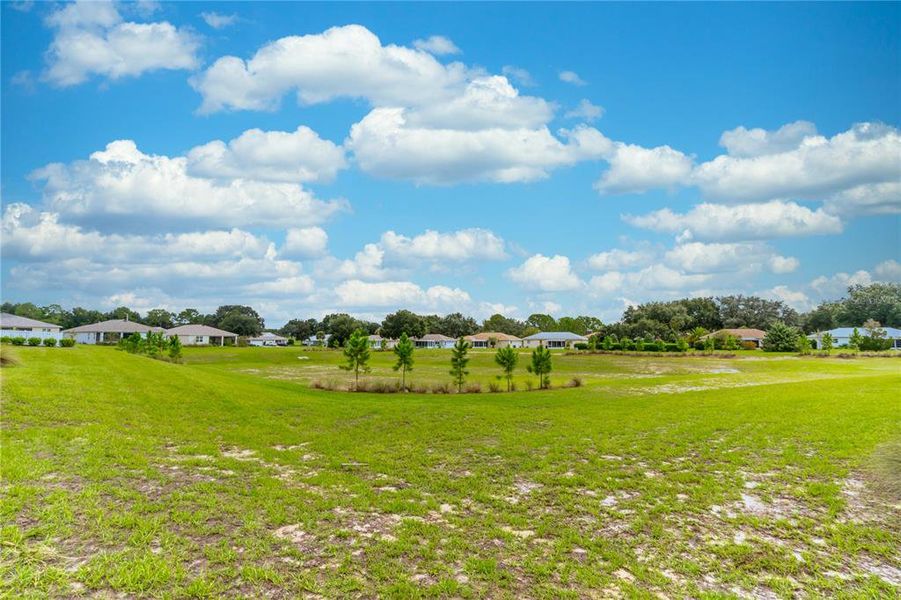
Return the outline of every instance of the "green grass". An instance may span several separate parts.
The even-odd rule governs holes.
[[[494,394],[358,394],[310,389],[311,380],[350,380],[336,352],[282,348],[185,349],[185,364],[171,364],[106,348],[80,347],[70,349],[16,348],[16,365],[2,368],[2,593],[8,597],[67,597],[99,593],[149,597],[294,596],[571,598],[625,596],[725,597],[743,595],[882,597],[898,595],[901,536],[897,467],[901,450],[901,362],[896,359],[821,359],[746,353],[735,359],[554,354],[553,390]],[[448,382],[449,352],[417,351],[413,382]],[[470,379],[486,388],[499,374],[490,352],[473,352]],[[372,378],[394,378],[391,353],[374,352]],[[560,387],[574,376],[584,380],[581,388]],[[524,354],[516,384],[525,389]]]

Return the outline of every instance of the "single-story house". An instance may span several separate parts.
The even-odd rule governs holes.
[[[288,343],[288,338],[269,332],[263,332],[260,336],[248,338],[249,345],[254,346],[286,346]]]
[[[0,336],[7,337],[26,337],[24,338],[37,337],[43,339],[50,338],[59,340],[61,337],[61,327],[55,324],[43,322],[36,320],[8,313],[0,313]]]
[[[832,334],[834,347],[848,346],[855,327],[842,327],[807,335],[808,339],[817,343],[817,347],[821,347],[821,340],[823,335],[827,333]],[[886,338],[892,340],[892,349],[901,350],[901,329],[890,327],[880,327],[886,334]],[[858,333],[862,336],[868,335],[868,331],[863,327],[858,327]]]
[[[123,319],[115,319],[84,325],[62,331],[64,337],[74,338],[78,343],[93,344],[116,343],[122,338],[137,333],[145,335],[149,332],[166,332],[163,328],[149,326]]]
[[[753,328],[734,328],[730,329],[722,329],[702,336],[698,339],[705,340],[712,337],[720,337],[731,336],[737,338],[740,343],[753,343],[756,348],[761,348],[766,332],[762,330]]]
[[[165,333],[166,337],[178,337],[180,342],[184,345],[205,345],[224,346],[226,339],[230,339],[232,343],[236,344],[238,336],[237,334],[206,325],[200,324],[188,324],[168,329]]]
[[[378,349],[392,349],[396,346],[397,340],[392,339],[388,338],[384,338],[378,334],[368,335],[369,344],[371,348]]]
[[[473,348],[501,348],[508,347],[519,348],[523,347],[523,340],[515,336],[498,332],[481,332],[464,338],[471,344]]]
[[[523,338],[523,347],[532,348],[543,346],[550,348],[570,348],[577,343],[588,343],[587,337],[570,332],[540,332]]]
[[[302,343],[303,346],[327,346],[331,337],[331,334],[325,334],[321,339],[314,334],[303,340]]]
[[[441,334],[434,334],[430,333],[418,338],[413,339],[415,347],[420,348],[452,348],[456,341],[455,339]]]

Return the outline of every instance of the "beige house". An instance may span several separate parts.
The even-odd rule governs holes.
[[[730,329],[723,329],[713,332],[699,338],[703,340],[713,337],[713,338],[731,336],[737,338],[741,343],[752,344],[757,348],[761,348],[766,332],[760,329],[748,328],[734,328]]]
[[[508,347],[519,348],[523,348],[523,340],[515,336],[499,332],[482,332],[472,335],[463,338],[470,343],[473,348],[503,348]]]
[[[114,319],[96,323],[80,326],[63,331],[63,337],[74,338],[78,343],[89,344],[109,344],[118,342],[122,338],[137,333],[145,335],[149,332],[166,332],[163,328],[153,327],[123,319]]]
[[[288,338],[276,334],[271,332],[265,332],[260,335],[261,336],[248,338],[249,345],[254,346],[288,346]]]
[[[416,348],[452,348],[456,342],[453,338],[440,334],[429,333],[419,338],[413,338],[414,344]]]
[[[397,340],[392,339],[388,338],[384,338],[378,334],[368,335],[369,344],[371,348],[376,349],[392,349],[397,345]]]
[[[206,325],[200,324],[188,324],[168,329],[165,333],[166,337],[178,337],[180,342],[184,345],[192,346],[199,345],[207,345],[224,346],[227,339],[232,343],[236,345],[238,336],[237,334]]]

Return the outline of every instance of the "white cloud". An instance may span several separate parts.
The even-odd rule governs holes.
[[[842,191],[827,198],[824,207],[830,213],[842,216],[878,214],[896,214],[901,213],[901,181],[894,181],[872,184],[865,184]]]
[[[569,70],[563,70],[558,75],[560,80],[566,83],[578,86],[583,86],[587,84],[578,74],[573,71]]]
[[[291,228],[287,230],[284,244],[279,251],[282,256],[293,258],[304,258],[320,256],[326,253],[328,238],[326,231],[319,227],[309,227],[307,228]]]
[[[477,228],[472,228],[445,233],[429,230],[412,238],[389,231],[381,236],[380,245],[388,255],[400,260],[460,261],[481,260],[501,260],[507,257],[502,239],[491,231]]]
[[[628,269],[646,265],[654,258],[654,253],[648,250],[642,250],[630,251],[619,249],[612,250],[598,253],[593,255],[588,258],[588,264],[590,268],[597,270],[603,271]]]
[[[883,281],[896,282],[901,282],[901,263],[893,259],[889,259],[880,263],[875,267],[874,272],[879,279]]]
[[[845,295],[849,286],[858,284],[865,285],[872,283],[873,279],[870,273],[865,270],[859,270],[853,273],[840,272],[828,277],[824,276],[818,277],[811,282],[810,287],[818,293],[821,297],[828,298],[837,298]]]
[[[634,272],[627,272],[611,271],[592,277],[588,284],[589,289],[596,295],[600,296],[613,294],[643,297],[647,297],[651,294],[668,294],[681,293],[709,282],[712,276],[708,274],[687,274],[661,264],[655,264]]]
[[[139,23],[124,21],[112,2],[80,0],[66,5],[50,14],[45,22],[56,31],[46,54],[48,65],[43,75],[44,79],[60,87],[72,86],[83,82],[94,74],[114,80],[160,69],[193,69],[199,64],[196,54],[199,44],[194,35],[167,22]]]
[[[801,265],[797,258],[781,256],[776,255],[770,258],[769,263],[769,267],[772,272],[778,274],[783,274],[793,272]]]
[[[458,54],[462,52],[449,38],[439,35],[435,35],[425,39],[418,39],[413,42],[413,46],[417,49],[427,52],[433,55],[439,55]]]
[[[603,115],[604,111],[603,107],[593,104],[587,99],[582,99],[577,107],[567,112],[564,116],[567,118],[572,118],[583,119],[590,122],[599,118]]]
[[[317,277],[336,280],[349,279],[381,280],[387,278],[392,274],[384,266],[385,251],[376,243],[368,243],[351,259],[342,260],[332,257],[327,257],[317,262],[314,268]]]
[[[779,255],[769,245],[757,242],[743,243],[711,243],[689,242],[680,244],[665,253],[665,259],[668,264],[688,273],[718,273],[741,272],[749,274],[766,268],[775,273],[786,273],[794,271],[799,265],[797,259]]]
[[[551,292],[575,290],[582,286],[582,282],[572,269],[568,257],[559,255],[548,257],[541,254],[537,254],[530,257],[519,266],[508,270],[508,277],[525,289],[537,290]]]
[[[758,293],[760,297],[781,301],[798,311],[803,312],[807,311],[813,308],[813,304],[807,294],[799,290],[793,290],[784,285],[778,285],[770,289]]]
[[[720,139],[720,145],[724,147],[731,156],[746,158],[780,153],[794,150],[801,146],[805,138],[818,135],[814,124],[806,121],[797,121],[785,125],[774,131],[770,131],[759,128],[747,129],[741,126],[723,133]]]
[[[190,175],[212,178],[237,179],[284,182],[329,182],[334,179],[338,171],[346,167],[344,150],[329,140],[324,140],[308,127],[300,126],[293,132],[248,130],[226,143],[220,140],[215,140],[190,150],[187,155],[187,168]]]
[[[469,294],[458,288],[451,288],[444,286],[434,286],[424,289],[417,284],[407,281],[365,282],[358,280],[348,280],[335,287],[336,300],[339,306],[362,307],[397,307],[404,306],[434,310],[458,310],[461,305],[466,307],[471,301]]]
[[[187,172],[187,158],[143,154],[130,139],[108,143],[105,150],[92,153],[89,159],[66,164],[54,163],[37,170],[31,176],[33,180],[44,181],[43,196],[47,207],[71,220],[92,222],[98,226],[111,221],[149,227],[163,223],[170,227],[175,223],[200,223],[205,226],[300,225],[320,223],[347,206],[343,201],[319,201],[310,192],[295,184],[266,182],[243,179],[220,181],[192,176]]]
[[[522,87],[533,87],[538,85],[528,70],[511,65],[504,65],[501,70],[502,74]]]
[[[201,15],[202,19],[211,27],[215,29],[221,29],[230,26],[237,22],[238,18],[237,14],[222,14],[211,11],[209,12],[202,12]]]
[[[689,212],[682,214],[675,213],[668,208],[639,216],[624,215],[623,219],[631,225],[659,232],[679,234],[681,239],[724,240],[749,240],[812,235],[835,234],[842,232],[841,219],[820,209],[814,210],[790,202],[772,201],[766,203],[729,206],[725,205],[704,203],[695,206]]]
[[[613,155],[607,158],[611,166],[595,184],[595,189],[605,194],[640,193],[656,187],[675,187],[684,183],[689,179],[692,169],[692,158],[667,146],[648,148],[616,142]]]

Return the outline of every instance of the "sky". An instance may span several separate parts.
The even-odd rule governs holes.
[[[2,2],[2,126],[0,132],[3,301],[74,306],[213,310],[221,304],[251,304],[273,325],[340,311],[375,320],[400,308],[439,314],[460,311],[482,319],[496,312],[521,319],[535,312],[595,315],[612,322],[630,305],[651,300],[742,293],[779,299],[802,311],[842,295],[849,284],[901,280],[901,4],[704,4],[507,3],[419,4]]]

